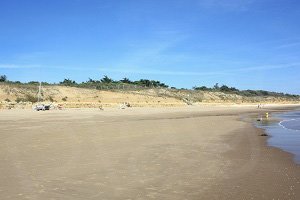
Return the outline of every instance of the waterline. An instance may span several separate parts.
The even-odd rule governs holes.
[[[274,114],[272,117],[276,118],[280,120],[280,122],[276,121],[270,122],[266,119],[260,123],[257,123],[257,126],[261,128],[265,129],[266,133],[270,136],[267,141],[267,144],[270,146],[276,147],[288,152],[294,155],[294,159],[296,163],[300,164],[300,111],[292,111],[290,112],[278,114]]]
[[[293,131],[298,131],[296,132],[300,131],[300,129],[294,128],[293,127],[285,124],[291,122],[297,125],[300,124],[300,120],[298,119],[290,119],[288,120],[283,120],[278,123],[282,128]],[[299,124],[296,124],[297,123]]]

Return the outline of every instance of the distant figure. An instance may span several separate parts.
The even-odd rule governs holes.
[[[57,108],[60,110],[64,109],[63,108],[63,105],[62,104],[58,104]]]

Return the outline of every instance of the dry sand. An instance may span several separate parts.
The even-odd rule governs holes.
[[[259,110],[251,106],[224,107],[220,106],[208,107],[196,107],[164,109],[133,108],[124,110],[108,109],[104,111],[88,109],[36,112],[28,110],[0,110],[0,199],[6,200],[13,199],[60,199],[64,200],[89,199],[198,199],[300,199],[300,166],[293,163],[291,155],[280,150],[265,145],[266,137],[260,137],[261,130],[254,128],[250,123],[240,120],[241,115],[252,113],[264,112],[268,109]],[[280,109],[267,107],[273,110]]]

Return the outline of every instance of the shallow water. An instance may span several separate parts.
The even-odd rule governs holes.
[[[294,159],[296,163],[300,164],[300,110],[296,110],[298,111],[293,111],[279,114],[275,114],[275,115],[271,117],[279,118],[279,122],[268,122],[268,120],[264,119],[260,122],[257,123],[257,126],[264,129],[270,137],[267,141],[268,145],[272,146],[277,147],[294,155]]]
[[[285,120],[280,122],[279,125],[280,125],[284,128],[291,130],[293,130],[300,131],[300,119],[288,119],[290,120]]]

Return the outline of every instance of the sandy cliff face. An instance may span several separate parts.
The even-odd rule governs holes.
[[[128,103],[132,106],[136,107],[145,106],[153,106],[157,107],[162,106],[183,106],[186,104],[179,99],[172,97],[161,96],[155,95],[150,92],[146,95],[144,92],[134,91],[136,92],[128,91],[102,91],[94,89],[89,89],[72,87],[60,86],[44,86],[42,89],[42,97],[44,102],[53,102],[56,104],[61,104],[65,107],[79,108],[80,107],[97,107],[101,106],[106,107],[114,107],[124,103]],[[36,87],[32,87],[22,86],[18,87],[10,85],[0,85],[0,102],[2,103],[2,107],[32,107],[32,101],[36,101],[38,88]]]
[[[154,107],[181,106],[208,103],[228,103],[232,104],[251,103],[299,103],[299,100],[275,97],[246,97],[235,94],[227,94],[220,92],[181,90],[159,89],[126,90],[118,90],[110,91],[62,86],[43,86],[42,91],[42,98],[45,103],[61,104],[65,107],[74,108],[89,107],[93,108],[98,107],[116,107],[126,102],[130,104],[130,106],[137,107],[145,107],[143,106]],[[37,99],[38,87],[33,85],[22,85],[0,84],[0,108],[31,108]]]

